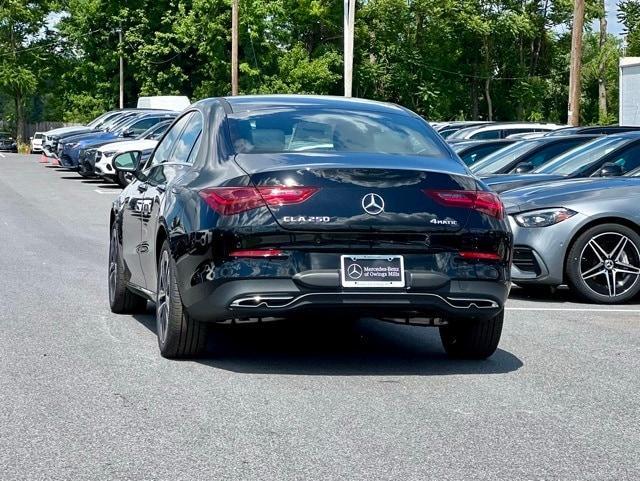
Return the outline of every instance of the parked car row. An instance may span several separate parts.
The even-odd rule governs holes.
[[[499,193],[504,204],[514,237],[514,251],[511,280],[521,286],[531,288],[548,288],[565,284],[587,301],[608,304],[626,302],[637,296],[640,291],[640,212],[634,204],[640,201],[640,127],[609,126],[557,128],[546,133],[519,133],[503,139],[456,141],[455,133],[448,133],[448,140],[463,162],[493,191]],[[466,126],[457,123],[455,127],[467,138],[479,139],[473,132],[486,132],[487,124]],[[505,127],[496,125],[496,130],[504,131]]]
[[[76,172],[83,177],[101,177],[109,181],[118,183],[124,187],[127,183],[129,178],[116,172],[111,163],[111,159],[116,153],[129,149],[140,149],[148,155],[164,132],[177,116],[179,112],[165,110],[136,108],[108,112],[97,118],[86,126],[67,127],[53,130],[43,134],[42,148],[43,156],[49,161]]]

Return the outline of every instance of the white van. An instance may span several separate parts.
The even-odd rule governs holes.
[[[187,108],[191,104],[189,98],[186,96],[150,96],[148,97],[139,97],[137,104],[137,109],[157,109],[177,111],[181,111]]]

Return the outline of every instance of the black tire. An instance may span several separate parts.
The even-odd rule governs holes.
[[[132,179],[132,175],[125,172],[118,172],[116,181],[123,189],[131,183]]]
[[[484,321],[463,320],[453,321],[449,326],[443,326],[439,328],[442,343],[445,350],[450,357],[464,359],[485,359],[489,357],[496,351],[501,335],[503,325],[504,311],[502,311],[492,318]]]
[[[126,177],[124,172],[117,171],[117,183],[123,188],[127,187],[127,186],[129,183],[128,179]]]
[[[159,255],[157,273],[156,304],[156,325],[159,347],[162,356],[166,358],[181,358],[197,356],[205,350],[208,332],[207,325],[190,318],[182,302],[178,288],[176,267],[170,251],[169,244],[165,240]]]
[[[109,299],[111,311],[118,314],[142,312],[146,310],[147,303],[146,299],[132,292],[126,287],[124,263],[121,253],[121,245],[118,234],[117,223],[114,222],[111,229],[111,236],[109,254],[109,268],[108,272],[109,294]]]
[[[607,304],[623,303],[632,299],[640,292],[640,235],[631,228],[619,224],[602,224],[590,228],[575,239],[567,255],[565,270],[567,283],[574,293],[588,302]],[[616,251],[624,239],[626,239],[620,251]],[[598,268],[602,263],[602,269]]]

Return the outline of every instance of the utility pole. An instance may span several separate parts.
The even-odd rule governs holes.
[[[124,69],[123,48],[122,27],[120,22],[120,27],[118,31],[119,37],[119,48],[120,52],[119,63],[119,108],[122,109],[124,108]]]
[[[600,19],[599,45],[600,53],[600,60],[598,68],[598,79],[599,101],[599,119],[601,123],[606,120],[608,115],[607,96],[606,62],[605,52],[607,40],[607,28],[606,5],[604,0],[602,0],[601,5],[603,9],[602,15]]]
[[[352,97],[353,60],[354,36],[355,12],[356,0],[344,0],[344,85],[344,97]]]
[[[574,0],[574,6],[572,32],[571,55],[569,92],[568,113],[568,124],[574,126],[578,126],[580,121],[581,76],[582,39],[585,7],[584,0]]]
[[[238,95],[238,6],[238,0],[232,0],[232,43],[231,76],[232,96]]]

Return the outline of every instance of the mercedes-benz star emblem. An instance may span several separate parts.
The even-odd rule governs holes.
[[[357,264],[352,264],[348,267],[347,272],[348,276],[352,279],[358,279],[363,276],[363,271],[361,266]]]
[[[364,196],[362,200],[362,206],[365,212],[371,215],[377,215],[383,212],[385,204],[383,199],[380,195],[373,193],[369,193]]]

